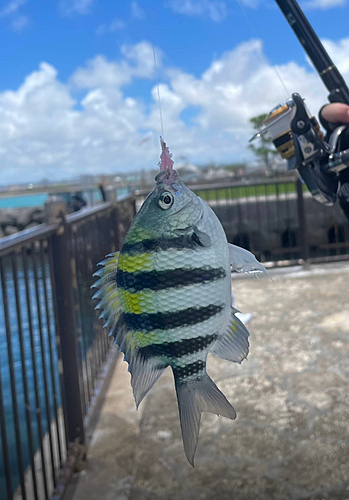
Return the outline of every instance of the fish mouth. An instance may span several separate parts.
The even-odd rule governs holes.
[[[178,181],[179,177],[176,171],[177,170],[171,170],[167,169],[165,170],[160,172],[156,175],[155,180],[157,184],[162,183],[167,184],[165,185],[171,186],[174,182]]]

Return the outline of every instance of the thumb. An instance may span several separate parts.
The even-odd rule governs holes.
[[[325,106],[321,111],[321,116],[326,120],[331,123],[341,122],[342,123],[349,123],[349,106],[345,104],[341,103],[332,103]]]

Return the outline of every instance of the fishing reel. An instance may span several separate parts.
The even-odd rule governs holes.
[[[278,152],[288,163],[288,169],[297,169],[301,178],[316,201],[331,207],[336,200],[339,186],[339,173],[349,166],[349,149],[341,151],[343,132],[348,130],[348,126],[337,126],[325,137],[316,118],[310,114],[299,94],[295,93],[285,103],[274,108],[263,122],[262,128],[249,142],[265,134],[269,134]]]

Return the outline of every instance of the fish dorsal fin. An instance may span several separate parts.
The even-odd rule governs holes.
[[[93,276],[100,279],[92,285],[92,288],[98,288],[99,290],[94,294],[93,299],[99,299],[99,302],[95,308],[102,310],[100,317],[106,320],[104,327],[108,327],[113,330],[121,313],[121,305],[115,277],[117,269],[120,251],[112,254],[108,255],[106,259],[97,265],[102,266]]]
[[[240,363],[247,357],[249,350],[249,341],[248,343],[249,332],[242,322],[235,316],[234,310],[236,309],[232,308],[228,325],[225,330],[223,336],[220,337],[213,346],[210,352],[226,360],[234,362]]]
[[[119,351],[124,353],[124,358],[129,364],[129,370],[131,374],[131,383],[137,407],[162,373],[167,366],[157,366],[154,361],[148,359],[143,354],[142,349],[138,348],[134,341],[132,334],[129,330],[125,320],[125,316],[122,311],[120,299],[117,287],[116,278],[120,251],[108,256],[103,262],[98,264],[102,267],[93,275],[100,279],[91,287],[100,288],[92,298],[99,299],[96,309],[102,309],[100,317],[106,319],[105,327],[110,327],[110,334],[114,339],[115,344],[119,346]]]
[[[256,258],[252,253],[245,249],[235,245],[228,243],[230,264],[232,267],[233,271],[240,273],[261,273],[268,274],[265,268]]]

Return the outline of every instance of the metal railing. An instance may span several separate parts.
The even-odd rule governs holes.
[[[295,264],[301,262],[311,262],[332,261],[349,258],[349,224],[337,203],[334,207],[327,207],[316,202],[298,179],[294,176],[287,178],[248,182],[236,182],[207,185],[189,185],[190,189],[206,201],[218,216],[224,228],[229,242],[243,247],[253,252],[257,258],[271,266]],[[137,202],[138,207],[147,193],[139,192]]]
[[[0,240],[0,499],[49,500],[58,485],[61,471],[72,451],[84,452],[86,416],[110,347],[110,342],[100,323],[92,301],[93,292],[90,288],[94,280],[92,276],[97,264],[107,254],[120,248],[122,240],[135,213],[134,199],[126,199],[116,205],[106,203],[68,216],[58,224],[46,224]]]

